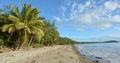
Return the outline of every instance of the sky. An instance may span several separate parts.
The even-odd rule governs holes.
[[[60,36],[64,37],[68,37],[74,40],[79,41],[99,41],[116,40],[120,40],[120,0],[0,0],[0,8],[2,8],[6,5],[14,5],[19,7],[20,10],[21,8],[22,3],[29,3],[34,7],[38,8],[40,12],[39,16],[46,18],[48,20],[55,21],[55,23],[60,34]]]

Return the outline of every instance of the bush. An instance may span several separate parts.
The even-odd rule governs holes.
[[[12,48],[16,47],[15,46],[14,42],[7,41],[3,41],[5,42],[3,43],[5,47]]]
[[[3,45],[4,43],[2,39],[0,39],[0,45]]]

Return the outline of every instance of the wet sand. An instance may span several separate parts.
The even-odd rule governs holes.
[[[14,51],[4,53],[0,53],[0,63],[94,63],[78,53],[71,45],[59,46],[61,45],[57,45],[55,46],[45,47],[41,48],[37,48],[28,50],[24,50]]]

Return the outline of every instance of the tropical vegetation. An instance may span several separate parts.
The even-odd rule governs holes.
[[[35,47],[46,46],[54,45],[61,44],[59,45],[72,44],[77,43],[77,42],[65,37],[66,38],[60,37],[58,30],[57,32],[57,26],[56,28],[54,20],[53,22],[49,20],[46,20],[46,19],[39,16],[39,12],[40,13],[38,9],[36,8],[32,8],[30,4],[22,4],[22,8],[20,11],[18,7],[14,6],[7,6],[2,9],[0,9],[0,44],[1,48],[4,47],[10,48],[14,50],[21,48]]]

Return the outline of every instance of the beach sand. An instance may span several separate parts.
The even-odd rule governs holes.
[[[10,52],[0,53],[0,63],[94,63],[83,56],[78,53],[71,45],[63,45],[65,46],[61,45],[63,46],[59,45],[55,45],[55,46],[44,47],[40,48],[34,48],[27,50],[12,51]]]

